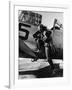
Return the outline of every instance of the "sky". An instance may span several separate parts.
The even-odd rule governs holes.
[[[42,15],[42,24],[46,25],[48,29],[49,28],[50,29],[53,25],[55,17],[57,20],[58,18],[58,23],[59,21],[62,25],[63,23],[63,13],[59,12],[46,12],[42,11],[44,12],[38,11],[40,12],[35,12]]]

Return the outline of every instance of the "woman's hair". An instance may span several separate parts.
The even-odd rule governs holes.
[[[47,31],[47,27],[41,24],[40,26],[40,30],[41,32],[46,31]]]
[[[47,31],[46,34],[47,37],[50,37],[51,33],[51,31]]]

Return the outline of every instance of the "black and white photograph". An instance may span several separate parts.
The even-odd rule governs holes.
[[[35,78],[56,78],[63,77],[63,12],[42,11],[26,10],[18,10],[18,39],[19,43],[18,50],[18,79]]]

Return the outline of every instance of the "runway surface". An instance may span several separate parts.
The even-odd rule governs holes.
[[[54,71],[52,70],[48,62],[47,62],[43,59],[38,59],[38,60],[34,62],[30,61],[33,59],[27,58],[19,58],[18,66],[19,72],[19,79],[30,78],[45,78],[58,77],[63,77],[63,61],[58,59],[53,59],[53,62],[55,67]]]

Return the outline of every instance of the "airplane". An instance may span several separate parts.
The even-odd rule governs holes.
[[[36,58],[39,53],[38,47],[37,46],[37,42],[36,42],[34,37],[32,36],[38,31],[39,31],[38,27],[41,23],[42,17],[40,14],[34,13],[30,11],[25,11],[21,12],[21,13],[19,17],[19,57],[28,58]],[[53,43],[52,44],[51,51],[50,55],[52,56],[50,57],[54,59],[55,58],[63,59],[63,29],[62,31],[63,27],[62,24],[59,23],[57,19],[54,20],[54,24],[53,26],[50,30]],[[43,58],[44,60],[46,58],[45,53],[46,52],[41,52],[41,56],[40,54],[39,58]]]

